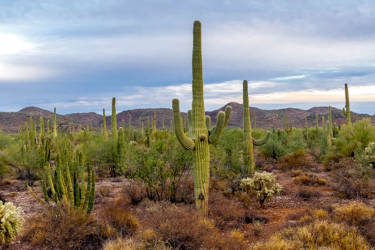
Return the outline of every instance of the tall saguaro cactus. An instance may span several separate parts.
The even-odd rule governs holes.
[[[227,106],[225,113],[221,110],[218,114],[217,125],[210,132],[206,125],[205,110],[204,106],[203,91],[202,61],[201,48],[201,24],[198,20],[194,22],[193,39],[193,47],[192,70],[193,79],[192,86],[193,97],[191,115],[191,137],[187,136],[184,132],[180,111],[178,99],[173,99],[172,103],[174,119],[175,133],[178,140],[185,149],[192,151],[193,157],[194,192],[195,198],[195,203],[197,208],[202,214],[207,215],[208,213],[208,201],[209,179],[209,162],[210,158],[209,145],[211,143],[216,143],[220,137],[224,128],[230,119],[231,107]]]
[[[57,136],[57,131],[56,116],[56,107],[54,108],[53,121],[53,137],[56,138]]]
[[[116,108],[116,100],[114,96],[112,99],[112,135],[114,140],[116,141],[117,139],[118,133],[117,129],[117,125]]]
[[[105,110],[103,107],[103,135],[104,139],[107,139],[108,134],[106,124],[106,119]]]
[[[244,172],[247,174],[253,174],[255,170],[254,151],[254,143],[257,147],[266,143],[269,137],[269,133],[267,133],[266,137],[263,139],[259,141],[255,141],[252,136],[252,129],[250,119],[249,103],[248,90],[248,84],[247,80],[243,80],[243,118],[244,140],[244,154],[243,152],[244,160]]]
[[[345,108],[343,108],[344,115],[346,116],[347,125],[350,125],[351,123],[350,105],[349,98],[348,85],[349,84],[345,83]]]

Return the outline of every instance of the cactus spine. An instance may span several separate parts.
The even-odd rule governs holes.
[[[256,118],[256,113],[254,109],[253,111],[253,125],[254,123],[253,127],[255,131],[257,129]]]
[[[347,125],[350,125],[351,123],[350,105],[349,98],[348,85],[349,84],[345,83],[345,108],[343,110],[344,114],[346,117]]]
[[[116,100],[114,96],[112,99],[112,134],[114,141],[117,141],[118,133],[117,129],[117,125],[116,108]]]
[[[56,116],[56,107],[54,108],[53,121],[53,137],[56,138],[57,136],[57,131]]]
[[[194,27],[192,69],[193,80],[192,83],[193,96],[191,116],[191,123],[192,127],[191,134],[191,138],[187,136],[184,132],[183,126],[181,118],[178,99],[173,99],[172,103],[174,119],[175,133],[178,140],[185,149],[192,151],[193,155],[194,194],[196,207],[205,217],[208,213],[208,201],[209,179],[209,162],[210,158],[209,143],[215,143],[219,138],[225,126],[229,120],[231,111],[231,107],[227,107],[226,113],[220,111],[218,114],[217,126],[209,132],[206,126],[205,111],[204,107],[203,90],[202,62],[201,47],[201,23],[198,21],[194,21]]]
[[[254,143],[256,146],[260,146],[266,143],[269,137],[269,133],[267,133],[266,137],[260,141],[255,141],[252,136],[252,129],[250,119],[249,101],[248,92],[248,81],[244,79],[243,84],[243,117],[244,139],[244,151],[243,155],[244,159],[244,173],[252,175],[255,171],[254,150]]]
[[[105,110],[103,107],[103,135],[104,139],[107,139],[108,136],[106,124],[106,119]]]

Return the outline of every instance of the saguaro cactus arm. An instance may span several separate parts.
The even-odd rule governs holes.
[[[209,131],[211,128],[211,117],[207,115],[206,116],[206,126]]]
[[[230,118],[231,112],[232,109],[229,105],[226,109],[225,113],[222,111],[219,112],[217,118],[217,123],[214,129],[212,130],[210,135],[209,136],[209,143],[214,144],[218,141],[224,129]]]
[[[190,150],[194,150],[195,145],[194,141],[187,136],[186,136],[184,132],[181,118],[180,113],[179,100],[177,99],[173,99],[172,103],[173,113],[174,122],[175,132],[177,138],[180,143],[185,149]]]
[[[267,132],[267,133],[264,138],[257,140],[253,138],[253,144],[256,146],[261,146],[265,144],[265,142],[266,144],[270,136],[270,132]]]

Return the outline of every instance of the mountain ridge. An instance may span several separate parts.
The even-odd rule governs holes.
[[[305,126],[305,119],[307,119],[309,126],[315,126],[315,115],[319,115],[319,124],[323,115],[327,121],[328,107],[313,107],[306,110],[295,108],[288,108],[267,110],[254,107],[250,107],[251,120],[253,121],[255,113],[257,128],[283,128],[286,118],[290,124],[296,127],[301,127]],[[157,127],[161,128],[162,126],[169,127],[173,118],[173,111],[169,108],[146,108],[144,109],[137,109],[125,110],[117,113],[118,125],[128,127],[130,120],[133,127],[139,127],[141,121],[146,128],[148,119],[151,126],[154,111],[157,116]],[[33,106],[29,106],[22,109],[16,112],[0,112],[0,129],[7,133],[14,133],[18,131],[20,126],[29,120],[30,114],[38,122],[41,116],[49,120],[53,120],[53,112]],[[59,129],[65,130],[71,128],[78,129],[76,128],[89,126],[95,129],[100,129],[103,125],[103,116],[92,111],[85,113],[74,113],[62,115],[56,114]],[[224,111],[226,106],[232,106],[232,116],[228,126],[233,127],[242,127],[242,103],[231,102],[216,110],[205,112],[212,117],[212,124],[215,124],[218,111]],[[341,109],[332,108],[333,122],[339,125],[345,123],[345,117]],[[375,115],[360,114],[351,111],[353,121],[364,118],[368,118],[375,122]],[[107,128],[111,128],[111,118],[110,115],[106,117]],[[186,117],[186,113],[182,113],[182,116]]]

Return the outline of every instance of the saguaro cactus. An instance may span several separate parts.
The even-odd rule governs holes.
[[[244,140],[244,151],[243,155],[244,159],[244,173],[253,175],[255,171],[254,150],[254,143],[257,147],[266,143],[268,139],[270,134],[268,132],[265,138],[259,141],[254,140],[252,136],[252,129],[250,119],[249,103],[248,90],[248,84],[247,80],[243,80],[243,118]]]
[[[54,108],[53,123],[53,137],[56,138],[57,136],[57,131],[56,116],[56,107]]]
[[[328,131],[327,142],[328,146],[331,146],[332,145],[333,131],[332,113],[332,111],[331,106],[329,106],[328,111]]]
[[[347,125],[350,125],[351,123],[350,105],[349,98],[348,86],[346,82],[345,85],[345,108],[343,108],[343,112],[346,117]]]
[[[191,137],[187,136],[184,132],[183,126],[180,113],[179,103],[179,99],[173,99],[172,103],[174,119],[175,133],[178,140],[185,149],[192,151],[193,155],[193,163],[194,187],[195,203],[197,208],[202,214],[207,215],[208,213],[208,201],[209,179],[209,162],[210,158],[209,143],[213,143],[217,142],[224,128],[230,119],[231,107],[227,105],[226,112],[220,111],[218,115],[217,125],[210,132],[207,128],[206,123],[203,94],[202,58],[201,51],[201,23],[198,21],[194,21],[194,26],[192,70],[193,79],[192,83],[193,97],[191,115],[191,123],[192,127],[191,132]]]
[[[114,96],[112,99],[112,134],[114,141],[117,141],[118,132],[117,129],[117,125],[116,108],[116,100]]]
[[[104,139],[107,139],[108,134],[106,124],[106,119],[105,110],[103,107],[103,135]]]

